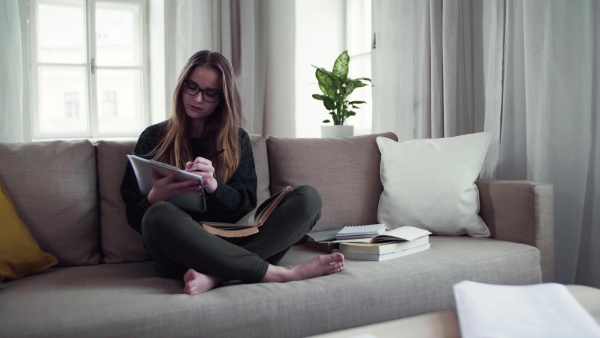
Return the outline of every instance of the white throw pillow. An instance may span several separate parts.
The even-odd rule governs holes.
[[[491,138],[491,133],[484,132],[438,139],[421,139],[402,142],[396,142],[388,138],[378,137],[376,140],[381,153],[380,175],[384,190],[380,198],[378,210],[378,221],[385,224],[391,229],[406,225],[412,226],[428,230],[437,235],[460,235],[467,234],[473,237],[489,237],[490,231],[479,215],[479,192],[474,182],[478,178]]]

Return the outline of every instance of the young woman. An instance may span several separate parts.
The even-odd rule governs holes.
[[[320,217],[321,201],[319,193],[310,186],[298,186],[288,193],[257,234],[238,239],[224,239],[209,233],[200,226],[198,220],[235,222],[255,208],[257,203],[257,180],[249,135],[240,125],[241,107],[231,64],[224,56],[216,52],[200,51],[191,57],[183,69],[174,92],[172,116],[168,120],[148,127],[139,137],[134,152],[178,167],[202,177],[205,187],[207,209],[205,213],[187,212],[164,200],[179,193],[201,193],[197,181],[174,182],[174,174],[163,177],[152,171],[153,186],[148,195],[141,195],[131,165],[127,167],[121,186],[121,193],[126,204],[126,212],[129,224],[142,235],[145,247],[154,260],[159,275],[168,278],[183,278],[185,285],[184,292],[191,295],[207,291],[226,281],[239,280],[246,282],[282,282],[306,279],[338,272],[343,269],[344,257],[339,253],[318,256],[299,265],[284,267],[276,265],[286,252],[310,230]],[[221,149],[225,150],[211,160],[207,159]]]

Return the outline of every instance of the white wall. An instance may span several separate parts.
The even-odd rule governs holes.
[[[320,121],[331,117],[321,102],[312,98],[312,94],[321,94],[315,75],[315,68],[311,65],[331,69],[337,56],[346,49],[345,42],[345,0],[296,0],[296,60],[295,64],[296,88],[296,137],[320,137],[320,126],[324,124]]]

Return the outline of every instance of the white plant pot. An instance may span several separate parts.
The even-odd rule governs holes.
[[[349,137],[353,136],[354,129],[354,125],[321,125],[321,138],[340,138]]]

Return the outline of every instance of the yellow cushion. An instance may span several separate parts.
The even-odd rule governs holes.
[[[34,237],[31,234],[29,230],[19,217],[16,212],[14,205],[1,181],[0,182],[0,215],[2,215],[0,222],[0,280],[21,278],[28,274],[36,273],[47,269],[58,263],[57,259],[51,254],[42,251]]]

